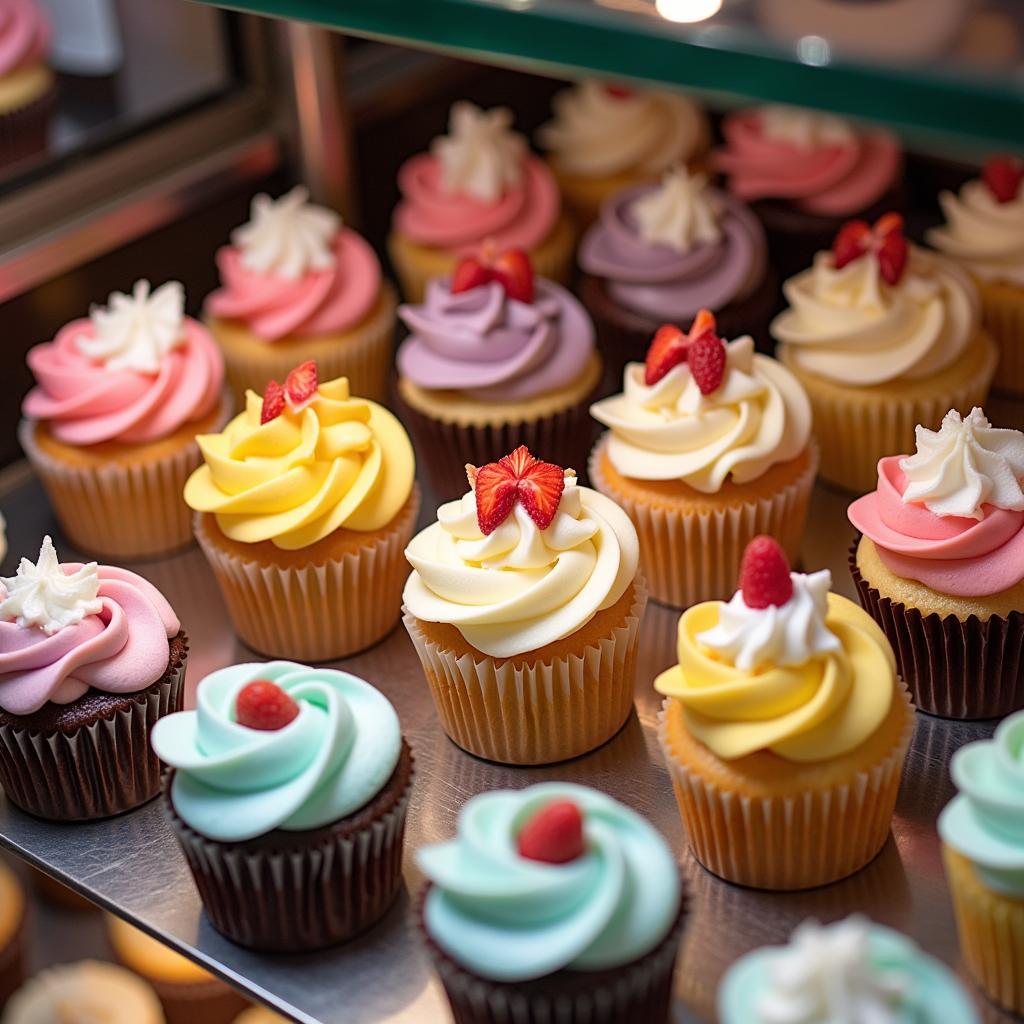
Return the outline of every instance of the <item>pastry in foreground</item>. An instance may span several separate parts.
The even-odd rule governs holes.
[[[295,366],[312,358],[326,379],[346,375],[355,392],[380,402],[386,401],[397,300],[394,287],[382,278],[379,258],[366,240],[343,223],[335,211],[308,203],[308,190],[299,185],[276,200],[263,193],[253,198],[250,222],[232,232],[231,243],[216,253],[221,285],[205,301],[205,320],[224,354],[228,378],[237,406],[244,405],[247,390],[261,391],[268,379],[282,379]]]
[[[402,165],[397,179],[402,198],[394,212],[388,250],[407,302],[422,302],[429,280],[450,275],[461,257],[475,253],[484,242],[491,241],[499,251],[515,248],[526,250],[538,275],[568,285],[576,231],[562,209],[558,186],[549,168],[528,150],[526,139],[512,130],[512,111],[503,107],[484,111],[463,100],[451,107],[448,135],[434,138],[429,153],[416,154]]]
[[[224,360],[205,326],[184,315],[185,292],[179,282],[169,282],[152,291],[148,281],[137,281],[131,295],[113,292],[106,307],[93,306],[88,317],[73,321],[59,331],[54,341],[32,347],[26,359],[37,383],[23,401],[19,441],[44,486],[65,535],[82,551],[111,558],[138,559],[166,554],[188,545],[192,539],[190,512],[180,497],[185,481],[201,460],[195,434],[220,429],[229,418],[230,400],[223,394]]]
[[[906,456],[892,455],[879,461],[876,489],[852,503],[847,515],[862,535],[851,552],[850,565],[862,604],[885,631],[897,655],[898,666],[920,709],[949,718],[968,719],[1001,717],[1024,706],[1024,489],[1024,434],[1017,430],[993,428],[979,407],[964,418],[950,410],[937,432],[918,426],[915,453]]]
[[[855,915],[827,926],[809,919],[796,928],[788,945],[763,947],[743,956],[731,966],[722,979],[718,996],[718,1024],[777,1024],[784,1021],[817,1022],[837,1024],[978,1024],[979,1019],[970,998],[953,972],[940,961],[922,952],[908,936]]]
[[[346,377],[320,383],[315,362],[296,367],[282,383],[270,380],[262,397],[249,390],[245,409],[220,432],[197,437],[204,461],[185,484],[185,502],[197,512],[194,529],[226,602],[236,632],[247,645],[265,655],[321,662],[346,656],[380,641],[397,623],[407,568],[402,553],[413,531],[420,501],[411,442],[397,418],[380,404],[352,395]]]
[[[686,911],[679,869],[665,839],[639,814],[598,791],[570,783],[548,782],[517,791],[501,790],[478,795],[462,807],[454,840],[419,848],[416,861],[429,882],[417,903],[417,920],[458,1024],[513,1024],[520,1021],[558,1021],[562,1024],[666,1024],[671,1003],[673,971]]]
[[[0,12],[0,166],[9,166],[45,152],[50,120],[56,106],[58,91],[55,75],[47,63],[53,35],[50,19],[43,5],[36,0],[5,0]]]
[[[27,957],[26,932],[26,901],[24,891],[14,873],[0,860],[0,1013],[11,995],[21,986],[25,977]]]
[[[851,220],[837,234],[830,250],[817,252],[811,267],[787,281],[783,288],[789,306],[771,322],[779,359],[796,375],[809,395],[814,413],[814,430],[822,452],[820,475],[831,483],[862,494],[874,485],[878,459],[912,446],[915,423],[936,429],[948,408],[965,413],[985,400],[995,370],[997,355],[992,339],[981,325],[978,294],[966,272],[944,258],[906,242],[901,216],[890,212],[873,225]]]
[[[444,730],[457,745],[478,756],[506,764],[547,764],[578,756],[603,744],[623,726],[632,709],[639,626],[648,595],[638,571],[638,537],[628,517],[611,499],[578,484],[574,471],[535,459],[523,446],[494,464],[467,468],[470,489],[462,498],[440,506],[436,521],[412,539],[405,553],[413,568],[404,590],[404,622],[420,659]]]
[[[725,342],[718,334],[714,316],[702,309],[687,334],[671,324],[660,327],[643,363],[630,363],[625,370],[622,393],[593,404],[592,415],[609,429],[591,453],[589,474],[592,485],[627,511],[640,536],[641,564],[655,600],[681,608],[709,599],[726,597],[733,589],[745,545],[758,533],[776,536],[792,560],[797,558],[818,461],[818,450],[811,437],[811,407],[801,386],[789,371],[773,359],[756,353],[749,335]]]
[[[678,664],[658,676],[654,687],[666,697],[659,718],[659,736],[693,855],[711,872],[731,882],[763,889],[796,890],[832,883],[861,869],[877,855],[887,839],[914,722],[913,707],[895,671],[893,652],[880,628],[855,603],[829,591],[832,579],[827,569],[808,575],[790,572],[781,548],[771,537],[754,538],[744,554],[739,589],[728,602],[711,601],[689,607],[678,623]]]
[[[467,463],[485,464],[524,444],[566,465],[584,465],[593,434],[587,407],[599,389],[603,363],[595,351],[593,326],[587,311],[573,295],[558,284],[535,276],[529,257],[520,249],[501,252],[487,245],[480,252],[459,262],[452,277],[431,280],[423,304],[402,306],[398,312],[411,332],[397,353],[399,413],[412,432],[420,455],[419,463],[437,493],[446,497],[461,492]]]
[[[971,975],[990,999],[1016,1015],[1024,1015],[1024,806],[1024,713],[1017,713],[999,724],[992,739],[974,742],[959,749],[951,760],[951,775],[959,792],[943,811],[938,821],[947,875],[954,906],[962,954]]]
[[[158,795],[162,770],[148,739],[154,722],[182,707],[188,641],[173,610],[155,586],[134,572],[95,563],[60,563],[49,536],[45,537],[36,563],[22,557],[16,575],[0,579],[0,784],[10,802],[38,817],[61,821],[105,818],[134,808]]]
[[[391,703],[368,683],[343,671],[275,661],[229,666],[202,679],[197,689],[197,709],[164,718],[153,731],[153,747],[173,770],[165,790],[165,805],[211,923],[230,940],[251,949],[291,953],[316,949],[346,940],[371,926],[389,909],[400,889],[404,827],[413,774],[412,756]]]

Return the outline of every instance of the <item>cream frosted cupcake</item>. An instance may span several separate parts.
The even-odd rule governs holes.
[[[715,318],[703,309],[687,334],[667,324],[656,335],[645,362],[626,365],[623,393],[594,404],[591,414],[609,429],[592,451],[589,470],[592,485],[627,511],[641,538],[641,565],[655,599],[679,608],[730,593],[733,588],[745,546],[756,534],[770,534],[778,539],[791,559],[797,558],[819,453],[811,440],[811,411],[806,395],[793,375],[773,359],[756,353],[749,335],[725,343],[715,333]]]
[[[477,756],[507,764],[546,764],[581,755],[610,739],[625,722],[632,708],[639,625],[648,594],[637,572],[639,540],[626,514],[608,498],[576,483],[575,472],[536,460],[522,447],[494,464],[468,468],[471,489],[460,499],[440,506],[437,520],[414,538],[405,553],[413,568],[404,592],[405,624],[418,653],[444,730],[455,743]]]
[[[900,217],[890,213],[870,228],[865,222],[849,222],[836,237],[831,251],[817,252],[812,267],[786,282],[783,288],[789,307],[772,321],[771,332],[779,344],[777,356],[797,377],[810,397],[814,413],[814,430],[822,452],[821,476],[829,482],[860,493],[874,486],[876,465],[881,457],[911,448],[917,423],[934,429],[950,407],[964,413],[985,400],[998,357],[993,342],[980,323],[978,295],[967,274],[951,262],[905,242]]]

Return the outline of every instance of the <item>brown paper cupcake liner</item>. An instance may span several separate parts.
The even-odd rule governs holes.
[[[238,636],[249,647],[263,655],[304,662],[323,662],[345,657],[374,645],[398,624],[404,585],[410,569],[403,553],[412,535],[420,505],[420,488],[416,484],[409,499],[393,521],[363,547],[331,561],[284,566],[267,564],[242,556],[220,545],[215,519],[197,513],[194,520],[195,535],[213,571]]]
[[[7,168],[47,152],[49,127],[57,103],[58,90],[55,84],[46,92],[28,104],[0,116],[0,167]]]
[[[859,537],[850,548],[848,562],[861,604],[884,631],[896,655],[899,673],[909,686],[916,706],[922,711],[945,718],[966,720],[1003,717],[1024,707],[1024,612],[1013,612],[1006,618],[994,615],[984,622],[974,615],[963,621],[955,615],[926,614],[883,596],[863,578],[855,559]]]
[[[725,506],[708,513],[690,513],[643,504],[612,487],[600,466],[607,439],[607,434],[595,446],[589,460],[589,476],[592,486],[621,506],[636,527],[640,542],[640,563],[654,600],[679,609],[712,599],[727,599],[735,591],[743,553],[750,540],[761,533],[778,539],[792,564],[797,562],[818,463],[818,447],[811,441],[811,457],[804,473],[775,495],[753,499],[741,506]]]
[[[481,758],[505,764],[532,765],[556,763],[584,754],[606,742],[619,731],[632,710],[639,627],[648,596],[644,582],[639,575],[634,582],[635,595],[627,617],[607,636],[576,653],[554,660],[516,664],[449,650],[428,639],[415,617],[406,608],[403,620],[419,656],[445,733],[461,748]]]
[[[274,832],[247,842],[234,844],[211,841],[194,831],[176,814],[170,794],[173,772],[168,776],[164,804],[172,827],[181,845],[210,922],[218,931],[242,947],[269,952],[296,953],[319,949],[345,941],[370,927],[389,910],[402,885],[402,857],[406,815],[413,782],[413,757],[405,740],[396,771],[382,790],[367,806],[335,824],[307,832]]]
[[[249,1001],[224,982],[216,978],[193,982],[170,982],[143,975],[144,979],[152,986],[158,997],[164,1012],[167,1024],[232,1024],[240,1013],[250,1005]]]
[[[162,765],[149,743],[149,734],[156,720],[182,709],[188,645],[186,636],[180,632],[181,654],[162,679],[139,694],[126,694],[114,712],[71,731],[30,729],[19,725],[13,715],[0,724],[0,784],[11,803],[37,817],[58,821],[83,821],[110,817],[140,806],[157,796],[161,789]]]
[[[905,759],[913,732],[913,714],[908,714],[906,726],[891,750],[868,770],[858,772],[845,783],[783,796],[753,797],[718,787],[675,757],[667,729],[667,698],[658,716],[658,734],[692,853],[707,870],[726,881],[759,889],[794,891],[829,884],[854,874],[878,856],[889,835]],[[900,694],[910,708],[909,696],[904,688]]]
[[[988,282],[974,277],[981,299],[983,323],[994,339],[999,350],[999,358],[997,372],[993,382],[993,390],[1013,395],[1024,395],[1024,288],[1007,282]]]

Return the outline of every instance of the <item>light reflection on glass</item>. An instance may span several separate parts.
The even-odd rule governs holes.
[[[797,57],[802,63],[814,66],[824,66],[830,63],[831,57],[831,50],[828,41],[819,35],[806,35],[799,39],[796,46]]]
[[[712,17],[720,11],[723,0],[656,0],[656,10],[664,19],[676,23],[696,23]]]

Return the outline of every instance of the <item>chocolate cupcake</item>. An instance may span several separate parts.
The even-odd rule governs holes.
[[[390,702],[366,682],[344,672],[278,661],[225,667],[199,682],[196,710],[165,718],[153,731],[153,745],[174,770],[165,791],[166,808],[212,925],[238,945],[270,952],[304,952],[344,941],[371,926],[388,910],[399,892],[405,819],[413,775],[412,756]]]
[[[66,821],[105,818],[134,808],[156,796],[161,786],[161,766],[149,743],[149,731],[158,719],[181,708],[188,642],[170,605],[151,583],[127,570],[93,563],[59,563],[50,537],[44,539],[37,564],[23,558],[14,577],[0,579],[0,783],[11,802],[38,817]]]

